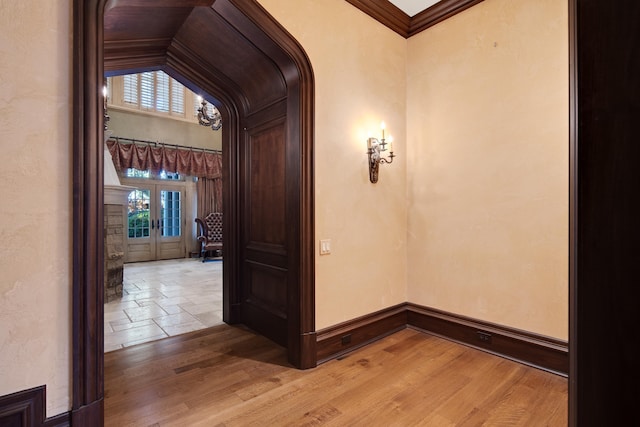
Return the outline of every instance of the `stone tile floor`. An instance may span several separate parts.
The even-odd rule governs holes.
[[[124,264],[123,299],[104,304],[104,348],[105,352],[213,326],[223,323],[222,318],[222,261],[203,262],[199,259],[187,258],[181,259]]]

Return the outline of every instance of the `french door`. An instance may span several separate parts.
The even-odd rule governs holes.
[[[164,183],[153,184],[136,182],[131,185],[138,187],[128,195],[127,217],[127,248],[125,262],[133,262],[180,258],[185,257],[185,240],[184,235],[185,223],[184,204],[185,188],[184,184]]]

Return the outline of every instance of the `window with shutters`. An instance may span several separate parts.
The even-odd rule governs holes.
[[[128,75],[123,76],[124,82],[124,102],[129,105],[138,107],[138,74]]]
[[[107,78],[108,96],[108,107],[138,110],[142,112],[155,115],[168,116],[176,119],[197,122],[197,108],[201,107],[197,96],[180,83],[162,71],[151,71],[142,73],[111,77]]]

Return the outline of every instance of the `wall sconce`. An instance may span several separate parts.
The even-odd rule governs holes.
[[[198,110],[198,120],[200,125],[206,126],[210,126],[214,131],[219,130],[222,126],[222,120],[221,115],[213,103],[211,106],[211,115],[209,112],[208,104],[206,100],[200,96],[198,97],[201,102],[201,106]]]
[[[376,183],[378,180],[379,167],[380,163],[392,163],[395,156],[393,152],[393,140],[390,135],[388,139],[389,151],[389,157],[387,158],[382,157],[383,152],[387,151],[387,143],[385,139],[385,123],[381,122],[382,137],[379,141],[377,138],[369,137],[367,141],[369,165],[369,177],[371,183]]]
[[[105,79],[105,84],[104,84],[102,89],[103,101],[103,109],[104,127],[104,131],[108,130],[108,123],[110,119],[110,117],[108,114],[107,106],[108,100],[108,88]]]

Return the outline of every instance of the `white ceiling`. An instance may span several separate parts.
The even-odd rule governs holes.
[[[412,17],[422,11],[439,2],[439,0],[388,0],[393,4],[405,12],[408,16]]]

